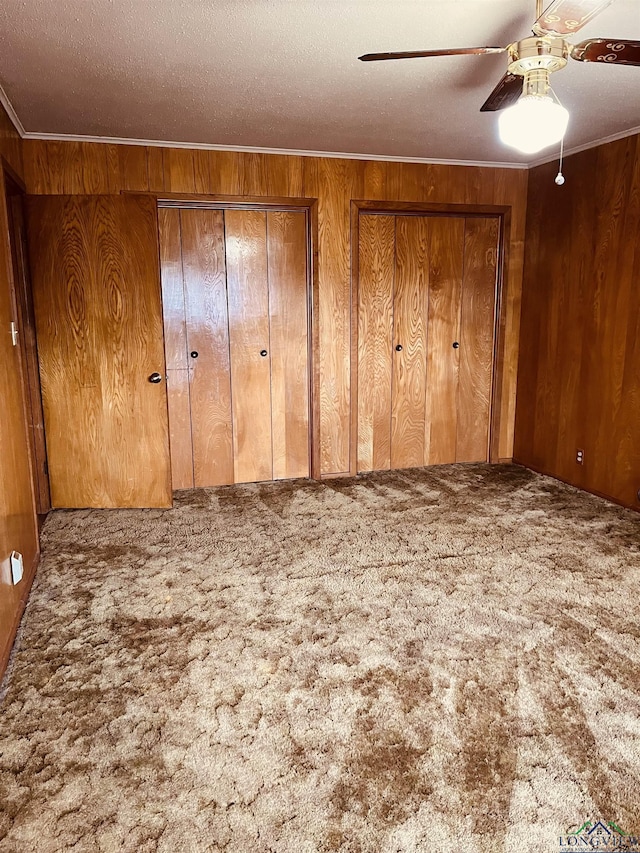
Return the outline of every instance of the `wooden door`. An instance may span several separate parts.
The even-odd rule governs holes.
[[[229,327],[232,399],[234,482],[249,482],[273,479],[271,406],[270,339],[266,212],[258,210],[227,210],[225,214]]]
[[[157,215],[155,200],[141,196],[41,196],[28,199],[31,261],[52,503],[54,507],[149,507],[171,505],[167,406],[158,259]]]
[[[448,217],[429,217],[428,274],[428,336],[424,465],[456,462],[457,410],[457,391],[460,345],[460,311],[463,282],[463,265],[465,230],[465,219]],[[486,452],[481,458],[486,458]]]
[[[264,210],[163,209],[160,213],[161,254],[165,329],[169,381],[172,475],[174,489],[310,476],[307,259],[307,228],[305,212]]]
[[[189,379],[194,486],[198,487],[228,484],[234,482],[231,412],[231,398],[229,340],[223,212],[214,210],[182,210],[180,214],[181,223],[186,327],[187,359]]]
[[[394,300],[393,305],[393,354],[391,425],[391,468],[400,468],[424,465],[425,451],[425,413],[428,299],[429,287],[428,252],[429,220],[424,217],[399,216],[397,220]]]
[[[358,467],[360,471],[409,467],[461,461],[482,461],[488,458],[495,319],[498,242],[498,218],[365,214],[360,217],[358,311]]]

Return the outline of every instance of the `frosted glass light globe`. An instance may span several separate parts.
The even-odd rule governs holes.
[[[565,108],[550,97],[534,94],[522,96],[515,105],[501,112],[499,118],[499,132],[501,140],[506,144],[517,149],[523,153],[532,154],[558,142],[564,137],[568,125],[569,113]]]

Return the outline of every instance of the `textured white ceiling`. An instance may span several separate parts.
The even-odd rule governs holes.
[[[0,81],[27,132],[83,135],[435,159],[524,163],[528,159],[502,146],[497,137],[497,114],[478,110],[506,68],[506,56],[461,56],[362,64],[356,58],[364,52],[506,44],[528,35],[535,15],[535,0],[205,0],[4,0],[0,6]],[[566,146],[571,149],[640,126],[640,68],[574,62],[551,77],[556,93],[572,114]],[[613,4],[575,36],[574,42],[592,36],[640,39],[640,0],[614,0]]]

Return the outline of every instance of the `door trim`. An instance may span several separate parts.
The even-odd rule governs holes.
[[[350,404],[352,412],[349,455],[350,469],[347,476],[357,476],[358,418],[358,364],[360,215],[397,215],[469,217],[494,217],[498,219],[498,254],[494,319],[493,358],[490,411],[488,459],[491,464],[499,461],[499,442],[502,413],[501,409],[503,377],[505,366],[506,301],[503,297],[505,271],[508,267],[508,248],[510,244],[511,220],[511,206],[482,205],[351,200],[351,207],[351,387]]]
[[[34,496],[39,522],[43,521],[51,507],[39,365],[36,341],[35,321],[26,227],[26,215],[24,211],[26,193],[23,184],[2,160],[13,277],[13,288],[17,320],[20,327],[22,366],[26,421],[28,426]],[[13,203],[19,205],[22,230],[17,226]],[[25,240],[21,246],[16,245],[20,233]]]
[[[319,307],[318,254],[318,200],[314,198],[294,198],[249,196],[207,195],[176,193],[157,194],[158,208],[231,210],[289,211],[306,213],[307,257],[307,302],[309,389],[309,445],[310,479],[321,480],[320,437],[320,413],[319,330],[318,325]]]

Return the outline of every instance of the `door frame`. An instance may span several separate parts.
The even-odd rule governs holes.
[[[318,247],[318,200],[314,198],[303,198],[190,194],[180,193],[157,193],[157,208],[228,210],[290,211],[305,212],[307,244],[307,271],[306,292],[308,343],[308,381],[309,445],[310,479],[321,480],[320,437],[320,410],[319,331],[317,319],[319,315]]]
[[[511,206],[352,200],[351,205],[351,352],[351,393],[350,402],[352,415],[349,458],[350,464],[349,476],[357,476],[358,424],[359,420],[358,401],[359,258],[360,236],[360,214],[377,215],[399,215],[498,218],[498,256],[496,268],[494,323],[488,453],[488,462],[494,463],[499,461],[499,439],[502,413],[501,409],[503,376],[505,368],[505,357],[507,300],[503,298],[505,272],[508,267],[508,248],[510,244],[511,220]]]
[[[19,328],[19,336],[22,360],[25,412],[28,427],[34,497],[40,525],[51,508],[43,409],[32,290],[28,251],[24,202],[26,191],[24,184],[3,159],[2,165],[13,278],[13,296]],[[21,209],[23,245],[17,246],[19,234],[12,203],[18,204]]]

